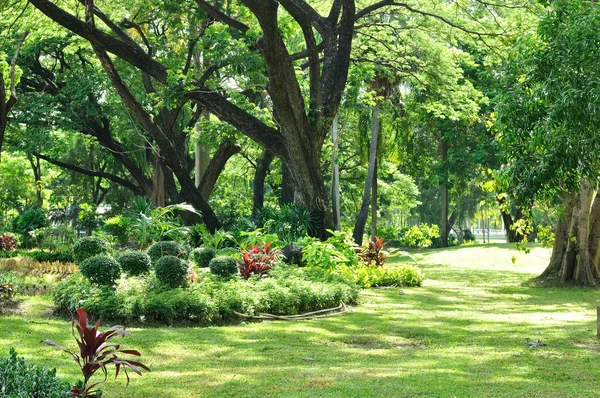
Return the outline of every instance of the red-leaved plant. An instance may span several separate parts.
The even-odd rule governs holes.
[[[277,250],[271,250],[272,241],[262,246],[249,244],[248,250],[242,252],[243,261],[238,262],[241,276],[246,279],[253,275],[257,275],[261,277],[265,276],[268,271],[275,265],[279,251]]]
[[[368,266],[374,265],[378,267],[382,267],[385,263],[388,253],[382,249],[387,243],[383,241],[383,239],[375,236],[375,241],[369,240],[367,247],[363,248],[359,254],[359,259],[363,262]]]
[[[140,376],[142,370],[151,371],[148,367],[139,362],[122,359],[116,354],[128,354],[136,356],[142,355],[137,350],[122,350],[118,344],[108,342],[116,336],[123,336],[128,333],[123,326],[113,326],[103,333],[99,332],[100,320],[91,328],[87,323],[87,313],[82,309],[77,309],[78,321],[72,318],[72,334],[77,342],[79,349],[79,354],[74,353],[49,340],[44,340],[43,342],[70,354],[79,365],[84,378],[82,383],[73,386],[69,396],[74,397],[84,397],[91,398],[100,397],[102,392],[94,388],[107,380],[107,366],[113,364],[116,369],[115,379],[117,377],[122,366],[127,379],[127,386],[129,382],[128,368]],[[98,369],[104,372],[104,380],[100,382],[89,384],[90,379]]]
[[[6,251],[13,250],[16,248],[16,244],[13,236],[9,235],[0,235],[0,251]]]

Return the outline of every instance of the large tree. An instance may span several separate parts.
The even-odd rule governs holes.
[[[499,109],[500,133],[498,137],[507,163],[501,175],[515,187],[513,196],[523,201],[533,202],[537,200],[561,205],[562,210],[556,227],[553,255],[544,276],[558,277],[562,282],[577,281],[593,286],[600,275],[600,196],[594,194],[600,170],[600,159],[597,155],[600,150],[600,113],[598,109],[600,69],[600,50],[597,45],[600,40],[600,6],[594,1],[570,1],[559,0],[549,2],[549,7],[539,26],[538,35],[523,38],[520,48],[514,55],[507,71],[505,90]]]
[[[299,199],[314,215],[318,223],[317,232],[322,238],[333,224],[320,163],[321,151],[345,86],[350,62],[353,36],[358,22],[375,12],[404,13],[418,17],[404,20],[431,18],[466,33],[481,37],[498,35],[488,32],[485,25],[493,24],[504,5],[496,5],[481,1],[448,3],[433,9],[427,2],[401,3],[388,0],[361,3],[351,0],[336,0],[317,6],[298,0],[242,0],[240,5],[216,3],[200,0],[154,6],[153,11],[159,15],[159,23],[145,27],[135,17],[128,25],[118,24],[89,0],[84,0],[88,15],[83,19],[73,14],[75,7],[59,6],[48,0],[30,0],[31,4],[57,23],[90,41],[112,84],[138,121],[153,137],[160,149],[160,156],[176,176],[182,190],[204,214],[205,219],[211,219],[210,210],[187,176],[187,172],[178,161],[177,153],[164,130],[150,119],[139,102],[127,88],[127,82],[120,75],[118,66],[109,53],[137,68],[146,78],[159,83],[178,98],[190,99],[233,126],[281,159],[290,174]],[[267,89],[273,105],[273,122],[261,119],[239,95],[248,79],[218,80],[219,72],[228,66],[221,63],[206,65],[193,79],[186,75],[190,64],[185,59],[179,64],[168,58],[172,51],[150,51],[151,46],[139,44],[149,36],[140,34],[138,27],[155,30],[160,34],[157,42],[172,34],[177,39],[168,49],[187,48],[190,54],[201,39],[196,28],[204,22],[216,23],[221,29],[223,41],[234,40],[245,44],[248,54],[260,56],[268,77]],[[483,32],[478,32],[443,14],[453,9],[464,17],[473,12],[465,6],[484,11],[486,18],[477,22]],[[300,45],[292,46],[285,40],[295,28],[301,32]],[[149,9],[143,4],[136,5],[141,15],[147,14]]]

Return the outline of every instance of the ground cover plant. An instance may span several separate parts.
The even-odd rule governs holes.
[[[595,312],[598,290],[587,288],[542,288],[521,284],[542,272],[549,258],[549,250],[534,248],[528,256],[515,250],[513,245],[500,244],[422,251],[415,255],[426,277],[422,288],[371,289],[363,292],[361,305],[342,316],[290,323],[275,321],[207,328],[189,327],[149,327],[138,323],[127,343],[144,353],[144,363],[153,370],[126,389],[124,380],[108,384],[104,388],[107,397],[191,397],[204,396],[237,397],[270,396],[305,397],[323,396],[338,397],[436,397],[596,397],[600,370],[595,366],[599,345],[596,337]],[[56,367],[61,378],[74,381],[78,376],[69,359],[39,344],[39,340],[48,338],[61,345],[69,344],[71,338],[63,333],[69,321],[46,316],[52,306],[50,298],[37,296],[24,316],[0,316],[0,353],[5,354],[14,345],[25,359],[50,368]],[[388,265],[404,264],[410,259],[393,254]],[[540,339],[546,346],[531,348],[526,343]]]

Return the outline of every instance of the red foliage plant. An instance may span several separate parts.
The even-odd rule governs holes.
[[[16,248],[16,244],[13,236],[9,235],[0,235],[0,251],[6,251],[13,250]]]
[[[369,239],[368,246],[361,250],[359,257],[365,264],[369,266],[374,265],[380,267],[384,266],[387,256],[387,252],[382,249],[387,243],[383,241],[383,239],[375,236],[375,241]]]
[[[77,309],[78,321],[72,320],[72,333],[79,347],[79,354],[74,353],[49,340],[44,340],[43,342],[70,354],[80,367],[84,378],[83,383],[73,386],[69,396],[93,398],[101,396],[101,391],[94,388],[107,380],[107,366],[113,364],[116,369],[115,379],[117,377],[122,366],[127,379],[127,386],[129,383],[128,368],[138,375],[142,375],[141,370],[151,371],[148,367],[141,363],[120,358],[116,354],[128,354],[136,356],[141,355],[137,350],[122,350],[119,345],[108,341],[117,336],[123,336],[128,333],[123,326],[113,326],[103,333],[99,332],[100,320],[91,328],[87,323],[87,313],[82,309]],[[104,372],[104,381],[89,384],[89,380],[99,368]]]
[[[241,276],[245,279],[249,279],[253,275],[257,275],[261,277],[265,276],[268,271],[275,265],[279,251],[277,250],[271,250],[272,241],[262,247],[258,245],[249,245],[248,250],[242,252],[243,261],[238,262]]]

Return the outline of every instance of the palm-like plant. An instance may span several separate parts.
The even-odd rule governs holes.
[[[141,363],[120,358],[117,354],[128,354],[136,356],[142,355],[137,350],[122,350],[119,344],[108,342],[116,336],[123,336],[128,333],[123,326],[113,326],[103,333],[99,332],[100,320],[91,328],[87,323],[87,313],[82,309],[77,309],[78,320],[72,319],[72,334],[77,342],[79,349],[79,355],[49,340],[44,340],[43,342],[70,354],[80,367],[83,375],[83,382],[73,386],[69,396],[93,398],[102,396],[100,390],[95,387],[107,380],[107,366],[113,364],[116,369],[115,379],[117,377],[122,366],[127,379],[127,386],[130,379],[127,371],[127,367],[138,375],[142,375],[141,370],[151,371],[148,367]],[[104,381],[90,384],[90,380],[97,370],[102,370],[104,374]]]

